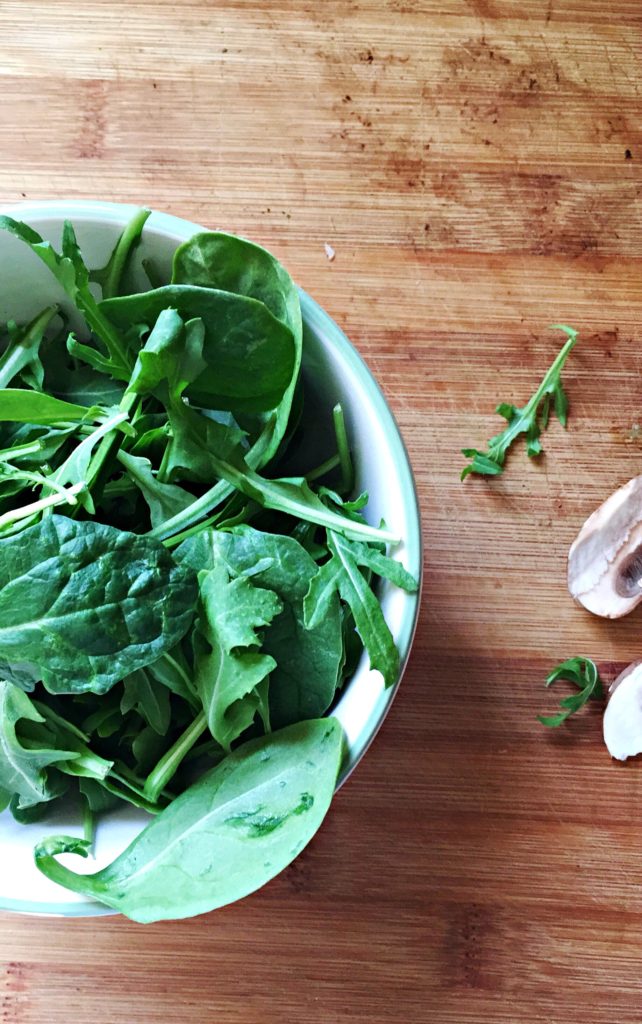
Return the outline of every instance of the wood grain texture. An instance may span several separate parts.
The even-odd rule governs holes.
[[[642,1011],[642,766],[611,764],[603,745],[597,708],[551,735],[534,718],[556,702],[542,687],[546,671],[565,655],[591,653],[609,678],[642,651],[641,616],[605,625],[572,606],[565,589],[565,553],[582,520],[616,486],[641,470],[642,196],[641,6],[638,0],[276,0],[0,1],[0,198],[91,197],[138,202],[252,237],[272,249],[346,330],[377,375],[403,430],[416,471],[424,515],[427,566],[423,608],[414,654],[394,709],[363,764],[339,795],[323,830],[300,859],[261,893],[209,917],[143,928],[119,919],[65,922],[4,916],[0,921],[0,1021],[4,1024],[61,1024],[71,1016],[99,1022],[261,1024],[284,1021],[365,1024],[640,1024]],[[500,480],[458,482],[462,445],[482,446],[498,425],[494,404],[526,401],[560,344],[546,326],[561,319],[582,332],[565,374],[572,407],[568,434],[552,425],[538,464],[515,452]]]

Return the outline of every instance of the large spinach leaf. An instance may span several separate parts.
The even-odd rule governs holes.
[[[288,272],[272,254],[255,243],[223,232],[203,232],[195,235],[176,249],[173,264],[172,283],[210,288],[253,298],[263,303],[277,319],[287,325],[295,337],[301,333],[301,308],[297,290]]]
[[[177,565],[163,546],[148,537],[137,536],[94,521],[77,522],[54,514],[14,537],[0,541],[0,675],[28,690],[41,678],[50,692],[65,693],[84,691],[104,692],[126,675],[153,662],[177,643],[190,627],[197,595],[195,573]]]
[[[256,412],[276,408],[292,380],[296,357],[295,343],[291,330],[277,319],[262,302],[240,295],[187,285],[168,285],[150,292],[102,301],[100,309],[112,322],[122,327],[135,323],[144,323],[152,327],[162,312],[169,308],[177,310],[183,320],[202,319],[205,330],[203,357],[207,365],[187,391],[192,402],[214,409],[228,409]]]
[[[207,232],[198,234],[178,248],[174,256],[173,282],[219,289],[250,297],[263,302],[275,317],[290,328],[294,340],[295,355],[290,382],[285,390],[274,415],[268,419],[248,463],[255,469],[261,468],[274,456],[287,428],[300,369],[302,352],[302,319],[298,290],[285,268],[265,249],[246,240],[220,232]]]
[[[264,738],[246,743],[205,775],[159,814],[111,865],[92,875],[79,875],[55,860],[59,853],[74,852],[87,856],[88,844],[73,837],[59,836],[46,839],[35,848],[36,865],[46,876],[71,890],[94,898],[142,923],[205,913],[247,895],[271,879],[297,856],[319,827],[329,807],[341,761],[343,731],[335,719],[323,719],[300,723]]]

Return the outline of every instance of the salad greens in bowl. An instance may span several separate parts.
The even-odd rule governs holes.
[[[272,254],[249,241],[146,210],[95,202],[25,203],[0,213],[0,756],[0,909],[78,915],[119,911],[139,922],[192,916],[243,898],[291,863],[321,825],[337,786],[360,759],[391,702],[410,649],[417,616],[421,563],[419,517],[411,470],[398,430],[372,375],[334,322],[302,291]]]

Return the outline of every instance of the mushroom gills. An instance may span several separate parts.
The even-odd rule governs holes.
[[[616,577],[615,584],[616,593],[621,597],[626,598],[637,596],[642,592],[642,545],[640,545],[624,560]]]
[[[608,618],[617,618],[627,614],[642,600],[642,476],[638,476],[613,493],[586,521],[569,551],[568,566],[568,585],[571,594],[577,602],[594,614]]]

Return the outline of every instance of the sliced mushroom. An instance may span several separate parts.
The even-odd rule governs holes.
[[[611,685],[609,692],[609,700],[603,718],[603,734],[605,743],[612,757],[619,760],[625,760],[642,752],[642,661],[637,661],[624,670]]]
[[[568,561],[568,586],[573,598],[594,614],[609,618],[617,618],[627,614],[642,600],[642,476],[638,476],[616,491],[588,518],[570,549]]]

